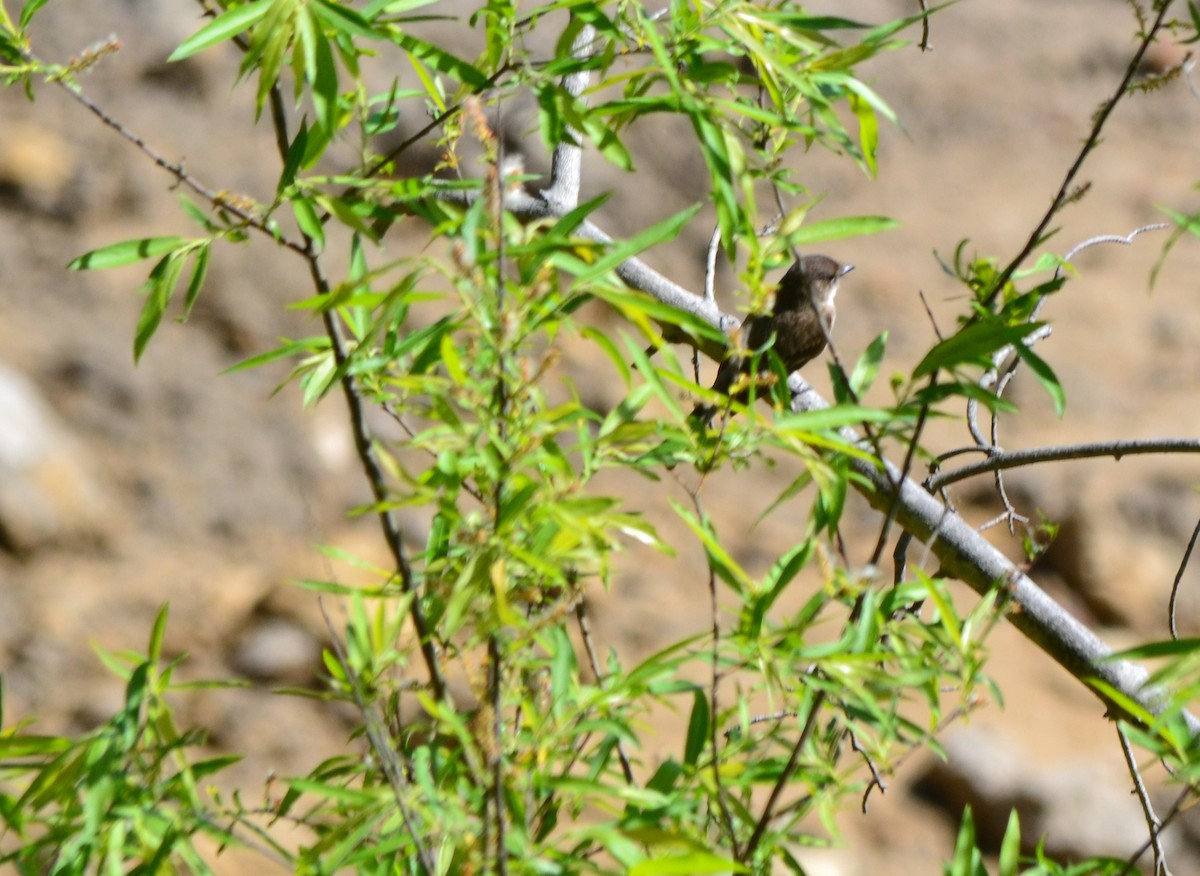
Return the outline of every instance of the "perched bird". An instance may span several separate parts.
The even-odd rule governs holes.
[[[771,313],[748,317],[741,327],[745,349],[761,352],[774,337],[771,348],[789,374],[819,355],[825,347],[835,319],[835,298],[840,278],[853,269],[853,265],[844,265],[824,255],[810,255],[797,260],[781,279]],[[721,363],[712,389],[728,395],[739,375],[748,374],[752,361],[746,356],[732,356]],[[692,414],[708,424],[716,412],[716,406],[700,404]],[[767,371],[771,367],[768,355],[758,357],[758,371]],[[734,399],[743,403],[748,397],[743,390]]]

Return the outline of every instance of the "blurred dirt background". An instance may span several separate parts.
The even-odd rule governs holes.
[[[143,648],[155,611],[170,602],[169,650],[188,654],[187,678],[249,678],[252,688],[180,697],[181,716],[208,729],[213,744],[250,755],[228,777],[254,800],[270,775],[299,774],[347,744],[347,716],[308,700],[262,695],[280,684],[318,685],[324,626],[313,596],[287,582],[331,573],[316,543],[382,559],[376,526],[345,513],[367,497],[338,397],[303,413],[293,388],[271,396],[287,365],[222,375],[222,370],[285,337],[319,333],[319,324],[283,306],[310,294],[301,265],[262,241],[216,251],[208,285],[189,324],[165,323],[138,368],[130,355],[143,268],[74,275],[63,266],[82,251],[132,236],[194,232],[177,207],[171,179],[53,87],[39,86],[34,105],[13,89],[0,96],[0,655],[6,722],[37,715],[42,732],[80,732],[114,713],[123,690],[91,648]],[[968,251],[1011,257],[1047,207],[1099,104],[1113,90],[1134,48],[1132,13],[1117,0],[969,0],[935,15],[929,54],[911,45],[868,63],[861,73],[897,111],[904,128],[883,128],[877,181],[819,149],[795,159],[812,191],[826,197],[812,215],[885,214],[903,222],[898,232],[827,246],[828,254],[858,265],[843,286],[835,341],[850,361],[882,330],[891,332],[884,374],[910,370],[934,337],[920,292],[943,328],[950,328],[960,292],[935,261],[969,237]],[[991,640],[1006,707],[988,707],[944,733],[950,763],[912,758],[864,814],[846,813],[838,846],[801,855],[812,874],[933,874],[952,849],[958,810],[969,800],[990,837],[1016,804],[1026,817],[1024,837],[1063,855],[1129,854],[1146,835],[1113,732],[1096,700],[1012,630],[1002,627]],[[1069,398],[1062,420],[1027,374],[1011,393],[1023,412],[1004,421],[1002,441],[1009,448],[1115,438],[1194,437],[1200,430],[1200,245],[1182,240],[1151,293],[1147,278],[1168,236],[1160,231],[1082,254],[1076,277],[1046,310],[1055,332],[1039,351],[1059,371]],[[80,0],[48,4],[34,28],[36,51],[61,61],[114,34],[124,48],[82,78],[85,89],[107,111],[214,188],[269,198],[277,171],[269,126],[251,126],[250,87],[231,88],[239,58],[230,46],[169,66],[165,56],[199,26],[198,7],[184,0]],[[1062,523],[1062,536],[1035,571],[1037,580],[1117,646],[1164,636],[1169,587],[1199,511],[1200,460],[1176,457],[1078,463],[1013,473],[1007,482],[1020,510]],[[1164,219],[1158,204],[1183,212],[1200,208],[1192,186],[1200,177],[1200,101],[1180,81],[1122,104],[1082,177],[1093,189],[1059,217],[1052,250]],[[630,491],[681,552],[673,562],[632,548],[611,592],[594,596],[598,640],[633,660],[669,639],[708,628],[702,555],[666,507],[679,485],[615,478],[599,486]],[[603,220],[614,234],[644,227],[702,196],[704,172],[684,130],[661,129],[651,117],[631,137],[640,169],[636,182],[589,161],[584,195],[616,188]],[[702,494],[742,562],[762,572],[804,525],[800,502],[755,528],[749,525],[787,482],[781,471],[762,468],[713,477]],[[708,221],[698,221],[675,245],[650,255],[650,263],[691,288],[700,289]],[[916,2],[864,0],[811,7],[871,23],[914,12]],[[1199,872],[1200,823],[1184,819],[1168,835],[1176,873]],[[852,561],[865,561],[877,519],[858,503],[846,522]],[[994,490],[985,482],[954,493],[965,513],[982,522],[996,513]],[[1199,570],[1184,576],[1180,634],[1200,634]],[[586,382],[590,362],[582,352],[570,364],[588,401],[607,405],[613,388]],[[929,445],[940,451],[970,440],[956,422],[932,429]],[[1167,42],[1151,52],[1145,73],[1169,68],[1185,51]],[[505,131],[514,147],[528,140],[530,115],[512,112]],[[249,872],[262,866],[230,854],[216,862],[220,872]],[[399,251],[424,233],[416,228],[389,243]],[[736,307],[727,270],[720,283],[726,307]],[[810,368],[810,380],[827,389],[823,368]]]

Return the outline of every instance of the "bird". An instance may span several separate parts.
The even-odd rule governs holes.
[[[808,255],[796,260],[780,280],[771,314],[750,315],[740,328],[747,350],[761,353],[773,339],[771,348],[789,375],[820,354],[824,349],[835,320],[835,299],[840,279],[855,267],[822,255]],[[728,396],[738,377],[749,372],[752,358],[742,355],[734,355],[722,360],[712,389]],[[716,406],[701,403],[694,408],[693,417],[706,424],[710,423],[717,410]],[[770,370],[770,359],[764,355],[757,357],[759,373]],[[734,401],[744,402],[749,394],[743,390],[734,395]]]

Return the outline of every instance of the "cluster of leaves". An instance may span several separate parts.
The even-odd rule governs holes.
[[[178,685],[171,679],[179,661],[164,662],[162,650],[168,612],[164,608],[155,620],[147,653],[100,654],[105,663],[126,682],[124,707],[104,724],[76,738],[31,734],[26,720],[0,731],[0,817],[5,839],[0,861],[22,873],[72,874],[94,872],[127,872],[128,861],[140,862],[141,872],[160,872],[170,867],[195,872],[207,872],[207,850],[229,842],[229,831],[214,819],[212,801],[203,786],[211,777],[239,759],[234,754],[193,758],[204,739],[199,731],[178,729],[166,697],[169,690],[196,690],[199,684]]]
[[[386,443],[355,433],[378,498],[363,514],[418,508],[429,536],[412,556],[398,538],[374,588],[305,582],[350,602],[349,621],[326,657],[330,696],[352,703],[362,716],[362,754],[347,753],[296,779],[266,814],[219,806],[195,793],[196,782],[225,761],[188,762],[161,698],[171,671],[159,667],[162,627],[130,678],[129,706],[112,724],[79,741],[38,741],[17,729],[0,736],[0,759],[21,761],[5,780],[25,789],[4,799],[4,818],[20,847],[9,856],[57,872],[80,872],[81,863],[206,871],[189,838],[200,830],[224,842],[267,841],[255,816],[297,820],[312,830],[311,843],[269,851],[304,872],[527,873],[803,872],[794,850],[915,746],[935,747],[938,727],[984,685],[982,640],[1003,609],[996,593],[965,613],[955,607],[944,581],[922,575],[894,585],[828,560],[825,537],[836,535],[851,476],[847,460],[871,455],[839,435],[843,426],[868,423],[878,436],[909,436],[916,413],[955,395],[1004,404],[977,386],[995,351],[1011,344],[1060,402],[1054,373],[1025,344],[1036,304],[1058,281],[1021,293],[986,260],[954,266],[976,300],[962,331],[938,344],[896,388],[896,407],[878,410],[856,403],[878,373],[886,341],[881,336],[837,384],[841,403],[830,410],[764,419],[751,408],[720,432],[699,427],[679,399],[705,393],[663,338],[663,328],[718,347],[726,341],[710,324],[627,290],[614,270],[645,249],[672,240],[697,212],[690,208],[621,243],[582,234],[605,198],[530,218],[505,209],[528,180],[508,168],[488,113],[518,92],[532,96],[546,150],[585,144],[625,171],[635,170],[622,136],[645,118],[669,113],[688,122],[708,172],[709,197],[726,251],[741,261],[751,298],[793,247],[891,226],[877,216],[806,222],[812,199],[782,159],[795,148],[833,148],[874,174],[879,122],[893,113],[854,73],[916,18],[871,27],[786,4],[673,3],[659,16],[638,3],[553,2],[523,14],[504,0],[483,4],[465,26],[482,32],[479,56],[461,57],[430,34],[423,0],[222,0],[173,60],[233,42],[279,142],[280,173],[269,202],[204,189],[180,168],[169,168],[208,203],[183,205],[204,235],[131,240],[83,255],[71,267],[88,270],[155,258],[133,348],[140,357],[184,284],[182,316],[196,303],[219,245],[265,237],[310,263],[316,288],[304,306],[325,320],[325,334],[289,341],[241,366],[288,358],[310,404],[338,387],[396,420],[406,436]],[[795,458],[800,471],[768,513],[815,483],[807,529],[763,576],[740,567],[700,503],[675,508],[697,538],[712,573],[714,628],[631,665],[614,652],[600,657],[586,629],[585,591],[607,585],[618,554],[632,543],[671,553],[639,509],[593,485],[601,471],[627,469],[657,481],[666,466],[749,463],[767,447]],[[0,16],[0,51],[10,83],[73,82],[73,66],[44,64],[32,54],[24,30],[43,3],[33,0],[16,21]],[[379,137],[426,113],[443,152],[441,174],[396,177],[398,153],[376,155]],[[585,404],[568,365],[590,344],[595,379],[615,396],[610,403]],[[670,757],[647,729],[663,710],[688,711],[688,729]],[[407,62],[417,87],[369,90],[366,64]],[[393,226],[421,222],[437,244],[400,257],[388,250]],[[763,191],[802,200],[761,237]],[[359,153],[351,169],[327,172],[329,149],[358,135]],[[583,315],[599,300],[624,328],[603,331]],[[528,48],[547,25],[562,28],[549,59]],[[469,696],[455,701],[443,682],[450,673],[466,680]],[[781,607],[801,580],[812,587],[795,612]],[[325,253],[343,256],[345,275],[326,278]],[[584,72],[595,78],[582,96],[563,81]],[[973,837],[964,838],[964,868],[977,872]],[[465,174],[466,152],[481,154],[479,176]]]

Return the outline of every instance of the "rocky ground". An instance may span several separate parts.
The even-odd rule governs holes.
[[[268,775],[300,773],[346,744],[346,717],[307,700],[261,696],[267,686],[313,682],[326,632],[313,597],[287,581],[330,574],[314,543],[332,544],[372,558],[382,555],[373,526],[344,515],[366,495],[337,400],[303,413],[294,390],[271,395],[287,366],[222,375],[236,361],[318,327],[283,305],[307,294],[302,271],[261,244],[221,253],[192,321],[165,324],[138,368],[131,361],[139,269],[72,275],[63,266],[81,251],[135,235],[191,233],[168,178],[60,92],[41,86],[34,105],[12,90],[0,96],[0,649],[6,721],[37,714],[44,732],[76,732],[113,713],[122,691],[90,647],[141,648],[158,607],[171,603],[168,648],[187,655],[190,677],[248,677],[256,687],[197,695],[179,703],[183,717],[209,728],[214,744],[250,754],[232,775],[253,797]],[[1126,4],[1091,0],[971,0],[937,14],[928,55],[910,46],[877,60],[865,71],[904,123],[883,133],[878,181],[818,152],[796,157],[813,191],[826,196],[814,215],[886,214],[904,223],[889,235],[831,245],[828,253],[859,266],[843,285],[836,342],[850,356],[882,330],[891,332],[886,370],[909,370],[933,338],[921,293],[945,326],[960,292],[935,262],[967,237],[970,250],[1007,257],[1019,248],[1062,179],[1100,101],[1112,91],[1132,50],[1133,18]],[[866,813],[843,818],[844,846],[809,855],[813,874],[933,873],[952,847],[955,813],[970,800],[988,830],[1015,804],[1027,815],[1025,834],[1064,854],[1127,854],[1145,834],[1112,731],[1095,700],[1010,628],[991,640],[1006,708],[988,708],[945,733],[949,763],[914,758]],[[1181,241],[1150,293],[1146,280],[1167,236],[1162,232],[1090,250],[1077,260],[1079,274],[1047,310],[1055,335],[1041,349],[1067,387],[1068,411],[1060,420],[1034,383],[1015,387],[1022,414],[1003,424],[1008,448],[1100,439],[1197,435],[1200,364],[1200,245]],[[263,196],[271,190],[273,145],[266,127],[251,128],[248,88],[231,89],[237,58],[221,50],[172,66],[163,60],[198,24],[195,5],[181,0],[79,0],[48,5],[35,32],[35,49],[62,60],[113,33],[124,47],[82,80],[89,94],[114,116],[215,187]],[[1169,586],[1200,509],[1195,491],[1200,461],[1178,458],[1077,463],[1012,475],[1009,488],[1024,511],[1038,509],[1063,525],[1062,537],[1037,570],[1037,579],[1116,645],[1163,636]],[[1200,102],[1178,81],[1123,105],[1084,175],[1093,189],[1059,218],[1056,252],[1097,234],[1121,234],[1163,217],[1157,205],[1194,211]],[[610,594],[596,594],[597,636],[632,657],[706,626],[700,556],[666,510],[667,480],[656,513],[665,535],[684,549],[674,563],[635,553]],[[645,130],[635,137],[641,173],[636,187],[592,162],[584,189],[618,188],[605,220],[614,232],[639,228],[700,197],[701,170],[670,132]],[[709,507],[738,510],[721,524],[741,560],[763,568],[802,522],[783,516],[753,530],[746,526],[777,492],[776,474],[762,469],[717,477],[705,487]],[[676,245],[650,257],[656,267],[698,289],[708,228],[700,221]],[[873,22],[911,11],[911,2],[858,0],[830,11]],[[1195,869],[1198,824],[1184,822],[1170,834],[1177,873]],[[1180,632],[1194,636],[1200,627],[1197,570],[1184,576]],[[973,519],[990,517],[995,501],[986,486],[956,495]],[[968,440],[956,425],[933,430],[930,445],[943,450]],[[1147,59],[1148,70],[1169,67],[1184,50],[1163,44]],[[874,517],[855,505],[848,533],[872,531]],[[607,387],[582,387],[602,401]]]

